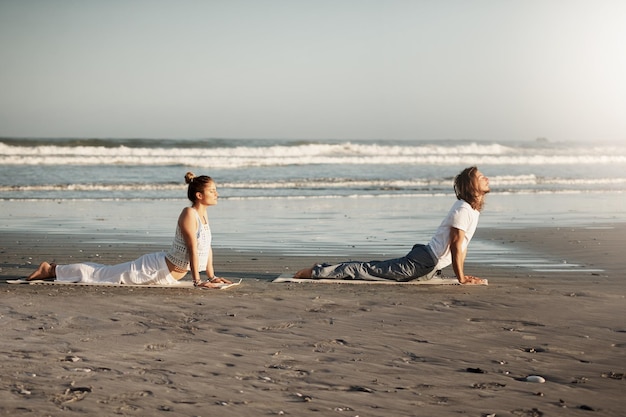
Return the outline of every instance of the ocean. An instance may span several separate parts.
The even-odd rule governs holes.
[[[626,145],[559,143],[542,140],[524,142],[438,141],[250,140],[202,139],[22,139],[0,138],[0,230],[57,233],[91,234],[105,244],[146,242],[169,245],[180,209],[188,204],[184,176],[187,171],[215,178],[220,196],[219,204],[209,210],[215,246],[244,251],[273,251],[287,254],[336,255],[356,256],[367,253],[389,256],[403,255],[412,244],[427,241],[455,199],[452,189],[453,177],[466,166],[475,165],[490,178],[491,190],[479,227],[527,227],[584,225],[596,227],[626,220],[623,207],[626,188]],[[482,260],[497,256],[486,242],[473,244]]]

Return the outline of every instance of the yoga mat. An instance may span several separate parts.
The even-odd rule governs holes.
[[[83,283],[79,282],[75,283],[67,282],[62,282],[50,280],[33,280],[29,281],[24,279],[20,279],[16,280],[6,280],[8,284],[43,285],[58,285],[81,286],[117,287],[144,288],[194,288],[192,281],[181,281],[177,284],[173,285],[163,285],[149,284],[145,285],[131,284],[96,283]],[[219,289],[221,290],[233,287],[241,284],[242,280],[240,279],[230,284],[224,284],[217,288],[206,288],[200,287],[200,289]]]
[[[292,274],[286,273],[281,275],[272,281],[274,283],[306,283],[329,284],[363,284],[394,285],[460,285],[456,278],[442,277],[434,277],[429,280],[419,281],[415,280],[413,281],[401,282],[386,280],[382,281],[360,280],[350,280],[328,279],[299,279],[293,278]]]

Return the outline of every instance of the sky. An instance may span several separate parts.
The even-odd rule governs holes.
[[[197,1],[187,0],[0,0],[0,137],[177,138],[380,139],[523,141],[543,137],[553,141],[626,142],[626,1],[620,0],[248,0]]]

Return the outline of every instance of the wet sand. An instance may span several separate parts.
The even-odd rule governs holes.
[[[520,252],[520,262],[503,267],[469,264],[466,272],[489,279],[490,286],[401,286],[297,284],[271,284],[270,280],[285,272],[291,272],[323,259],[215,249],[215,268],[221,276],[243,278],[243,285],[225,291],[190,289],[156,289],[5,284],[6,280],[27,276],[41,260],[117,263],[163,247],[131,244],[97,244],[82,236],[3,233],[0,237],[1,345],[0,411],[2,415],[119,415],[244,416],[248,415],[337,416],[572,416],[623,416],[626,405],[626,348],[624,223],[605,227],[507,230],[479,229],[476,238]],[[524,258],[536,255],[580,266],[569,270],[542,271],[531,268]],[[526,382],[528,375],[542,376],[546,383]]]

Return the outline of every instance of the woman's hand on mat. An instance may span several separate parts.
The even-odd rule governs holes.
[[[466,275],[465,277],[464,275],[464,280],[459,279],[460,284],[471,284],[478,285],[487,284],[487,280],[486,279],[482,279],[474,276]]]
[[[215,277],[210,279],[209,280],[210,283],[225,284],[232,284],[232,281],[229,280],[224,278],[219,277]]]
[[[207,282],[211,284],[219,284],[217,285],[219,288],[220,284],[232,284],[233,282],[224,278],[216,277],[212,277],[214,278],[209,278],[209,280]]]
[[[231,281],[227,279],[218,277],[214,277],[214,278],[207,279],[209,280],[203,282],[201,281],[195,285],[196,287],[209,288],[220,288],[225,284],[232,284],[232,281]]]
[[[198,284],[197,287],[202,288],[219,288],[224,285],[223,283],[207,281],[205,281]]]

